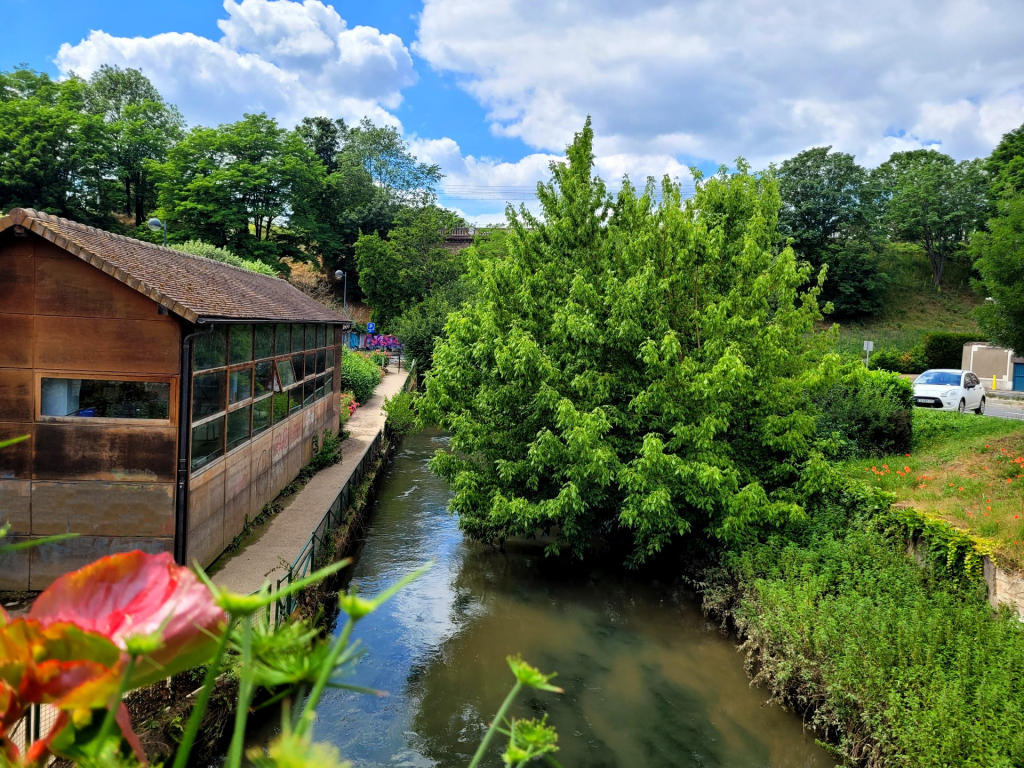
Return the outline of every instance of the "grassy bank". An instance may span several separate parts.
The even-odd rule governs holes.
[[[897,504],[911,507],[921,514],[944,522],[983,541],[982,545],[1005,567],[1024,571],[1024,423],[950,413],[919,410],[914,414],[915,448],[910,456],[897,456],[846,463],[844,474],[895,495]]]
[[[1019,480],[1002,476],[1015,464],[1001,451],[1020,438],[1020,426],[984,419],[931,413],[914,416],[918,436],[910,456],[849,463],[839,468],[845,475],[837,489],[816,500],[806,521],[727,552],[720,569],[710,573],[704,601],[709,611],[733,623],[743,640],[750,673],[781,702],[797,711],[844,764],[871,766],[961,766],[999,768],[1024,765],[1024,674],[1024,629],[1008,610],[993,612],[986,601],[983,582],[959,559],[917,562],[907,553],[908,528],[889,491],[907,493],[907,500],[933,500],[936,512],[957,521],[957,511],[974,507],[966,493],[987,493],[993,504],[1011,503],[994,492],[999,485],[1016,489]],[[976,474],[950,487],[944,473]],[[998,524],[1008,526],[1009,512],[1000,515]],[[980,466],[993,467],[994,476],[983,475]],[[913,496],[933,489],[936,497]],[[993,526],[991,514],[978,523]]]

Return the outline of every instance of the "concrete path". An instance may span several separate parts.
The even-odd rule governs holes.
[[[360,406],[345,425],[350,435],[341,445],[342,461],[318,473],[292,499],[285,510],[275,516],[262,528],[257,537],[241,550],[223,558],[214,565],[216,572],[212,578],[214,583],[238,593],[248,594],[257,590],[268,580],[274,583],[285,574],[300,553],[340,490],[351,475],[384,425],[385,417],[382,407],[384,399],[400,391],[408,378],[407,371],[397,372],[392,370],[377,387],[372,398]]]

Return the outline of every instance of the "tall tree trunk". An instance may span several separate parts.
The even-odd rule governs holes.
[[[135,226],[138,227],[142,225],[145,215],[145,177],[144,172],[140,172],[136,185],[135,192]]]
[[[124,179],[125,193],[126,197],[125,206],[125,215],[129,217],[132,213],[131,186],[131,181],[130,176],[125,175]]]

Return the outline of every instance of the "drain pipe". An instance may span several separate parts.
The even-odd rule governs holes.
[[[175,520],[174,559],[180,565],[187,565],[187,516],[188,484],[190,472],[190,453],[191,421],[189,417],[192,393],[191,363],[193,342],[196,338],[211,333],[215,327],[211,325],[202,330],[193,332],[183,337],[181,347],[178,421],[179,425],[178,444],[177,486]],[[197,322],[204,323],[201,317]]]

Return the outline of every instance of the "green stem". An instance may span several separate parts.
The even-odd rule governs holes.
[[[136,658],[133,654],[129,658],[124,675],[120,683],[116,696],[107,711],[101,726],[96,742],[102,750],[104,743],[113,728],[116,718],[117,713],[122,702],[128,686],[128,682],[133,673],[136,662]]]
[[[227,768],[240,768],[244,743],[246,724],[254,688],[252,678],[252,615],[245,615],[243,622],[243,632],[238,701],[237,705],[234,729],[226,761]]]
[[[218,644],[216,652],[205,674],[202,687],[191,713],[182,739],[176,751],[175,758],[172,768],[186,768],[192,747],[197,736],[201,721],[206,709],[215,684],[216,677],[219,673],[223,657],[225,653],[230,633],[229,629],[226,625]]]
[[[509,708],[521,689],[523,683],[517,681],[505,699],[498,711],[487,732],[483,738],[468,768],[477,768],[484,756],[487,748],[494,734],[503,720]]]
[[[355,623],[350,616],[345,626],[342,633],[332,646],[330,654],[323,664],[313,687],[295,731],[296,735],[303,736],[311,726],[313,722],[316,707],[326,685],[335,669],[337,660],[348,645],[348,641]]]

